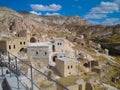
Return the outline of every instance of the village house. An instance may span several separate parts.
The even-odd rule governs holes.
[[[0,41],[0,50],[5,52],[9,51],[10,52],[14,55],[18,55],[18,51],[19,52],[28,46],[28,42],[30,42],[28,40],[30,39],[29,34],[29,32],[25,30],[22,30],[15,33],[15,34],[8,37],[2,37],[2,39]]]
[[[56,39],[55,39],[49,42],[44,42],[30,43],[28,47],[27,46],[27,51],[28,59],[30,59],[39,60],[43,62],[47,65],[55,66],[55,64],[56,58],[66,56],[66,54],[63,49],[64,43],[64,39],[60,38]]]
[[[7,51],[13,54],[13,55],[17,55],[19,51],[20,51],[28,45],[27,39],[23,37],[19,38],[13,39],[4,40],[1,40],[0,43],[0,50],[4,52],[8,52]]]
[[[56,61],[56,68],[57,70],[59,75],[63,77],[66,77],[72,75],[76,75],[76,64],[75,60],[67,57],[60,57],[62,58],[57,58]]]
[[[40,43],[30,43],[28,47],[27,46],[27,51],[28,59],[39,60],[39,59],[43,61],[44,63],[49,64],[50,53],[52,52],[52,46],[50,42],[42,42]]]

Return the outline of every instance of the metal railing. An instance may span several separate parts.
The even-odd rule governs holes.
[[[64,90],[69,90],[69,89],[65,87],[65,86],[53,79],[48,75],[47,75],[43,72],[32,66],[31,63],[26,62],[25,60],[21,59],[14,55],[9,52],[5,53],[5,56],[4,53],[0,52],[0,63],[3,65],[4,62],[4,66],[6,66],[9,70],[10,77],[12,76],[11,73],[14,73],[17,79],[17,86],[19,90],[20,86],[20,82],[24,87],[26,87],[25,84],[27,85],[27,89],[28,88],[31,90],[37,90],[34,88],[38,88],[36,89],[41,90],[40,84],[39,86],[38,83],[37,84],[34,78],[34,75],[33,75],[36,71],[37,75],[40,75],[40,77],[44,77],[51,82],[55,84],[56,84],[56,88],[58,86],[62,88]],[[30,85],[31,83],[30,87],[26,84],[28,83],[23,82],[25,83],[24,85],[22,80],[20,80],[21,75],[22,76],[26,78],[26,80],[30,81]],[[23,68],[25,67],[25,68],[29,69],[30,73],[28,76],[28,72],[26,75],[26,71],[24,70],[27,70]],[[1,68],[2,72],[2,76],[4,76],[3,72],[3,68],[2,68],[3,66]],[[4,56],[6,57],[3,57]],[[21,69],[22,68],[24,69]]]

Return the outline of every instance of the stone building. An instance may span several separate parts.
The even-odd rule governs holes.
[[[27,42],[31,42],[30,41],[31,36],[30,31],[26,30],[20,30],[22,31],[18,31],[16,34],[16,37],[21,38],[21,37],[25,37],[27,40]]]
[[[28,44],[27,39],[23,37],[19,38],[13,39],[4,40],[1,40],[0,43],[0,50],[5,52],[8,51],[15,55],[17,55],[19,51],[21,51],[24,47],[25,49]]]
[[[52,48],[53,52],[63,52],[64,40],[63,38],[55,38],[57,39],[53,39],[51,42],[52,44]]]
[[[55,64],[56,58],[64,56],[66,56],[65,52],[63,52],[64,40],[59,38],[57,39],[55,39],[49,42],[44,42],[30,43],[28,47],[27,48],[27,54],[29,59],[31,59],[31,58],[35,60],[39,60],[43,61],[46,65],[50,65],[55,66]]]
[[[29,60],[31,58],[35,60],[40,60],[38,59],[42,60],[47,64],[49,64],[50,53],[52,52],[52,46],[50,42],[42,42],[40,43],[30,43],[28,47],[27,48],[27,53]]]
[[[0,50],[5,52],[8,51],[15,55],[18,55],[18,52],[25,48],[26,48],[27,44],[28,46],[28,42],[29,38],[28,40],[29,36],[28,38],[29,35],[26,35],[29,33],[25,30],[20,30],[22,31],[17,32],[14,36],[4,37],[0,40]]]
[[[56,63],[56,68],[58,72],[59,75],[65,77],[72,75],[76,75],[76,64],[75,60],[67,57],[60,57],[62,58],[57,58]]]

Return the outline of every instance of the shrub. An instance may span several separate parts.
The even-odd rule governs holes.
[[[6,70],[6,74],[9,74],[9,72],[10,71]]]

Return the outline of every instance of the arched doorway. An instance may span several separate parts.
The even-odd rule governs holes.
[[[57,57],[58,56],[53,56],[53,62],[55,62]]]
[[[31,37],[30,39],[30,43],[35,43],[37,41],[35,37]]]
[[[21,48],[18,53],[18,57],[22,58],[26,58],[27,54],[27,48]]]
[[[27,49],[26,48],[22,48],[18,51],[21,52],[27,53]]]

